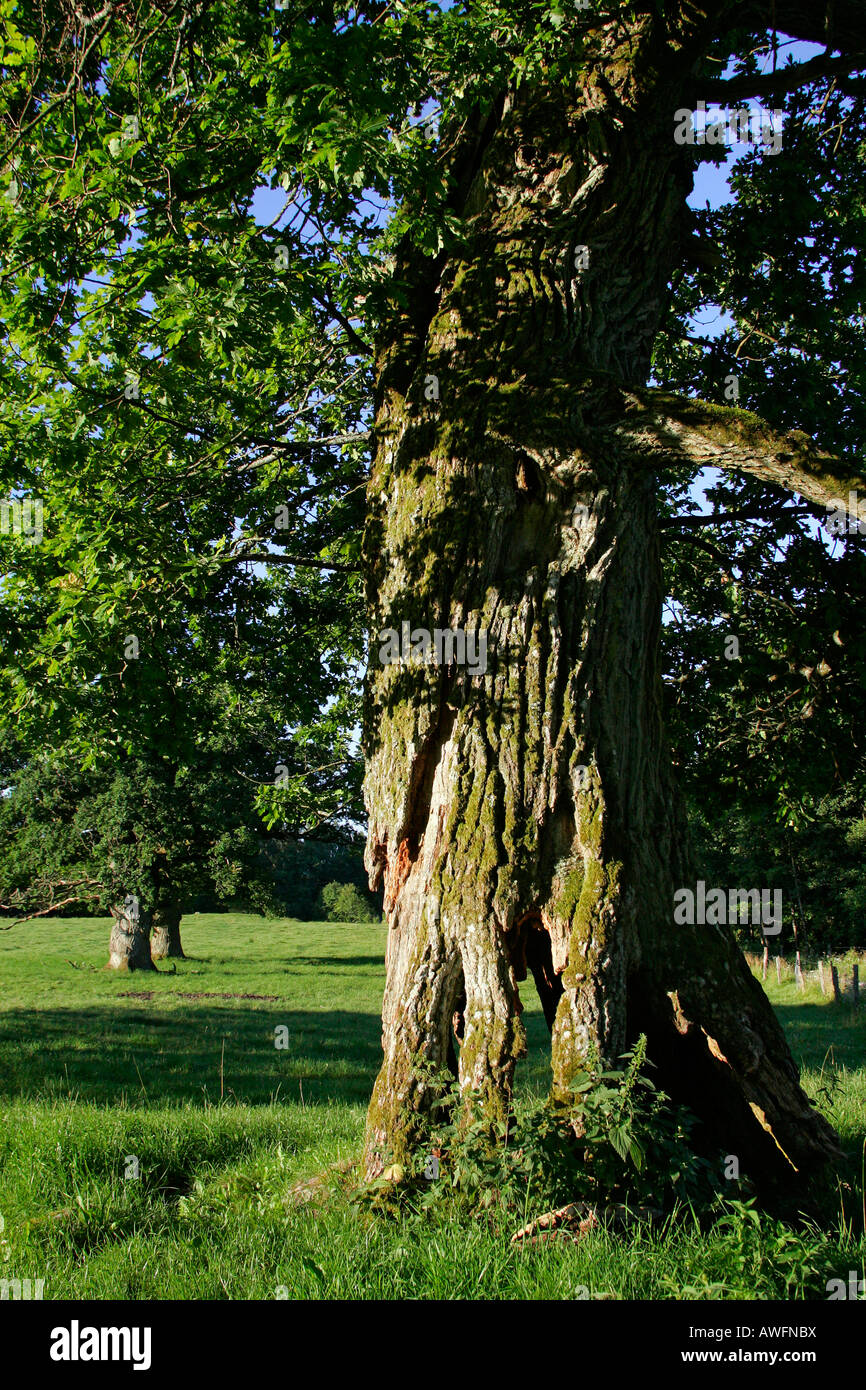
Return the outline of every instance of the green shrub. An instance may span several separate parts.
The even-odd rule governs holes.
[[[323,920],[352,923],[369,923],[381,921],[379,915],[355,884],[333,882],[325,885],[320,894],[320,908]]]

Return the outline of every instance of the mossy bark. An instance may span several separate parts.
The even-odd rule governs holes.
[[[109,958],[105,968],[109,969],[130,971],[155,969],[151,955],[150,940],[152,914],[148,909],[127,903],[111,908],[113,921],[110,937]]]
[[[153,915],[151,943],[151,955],[154,960],[170,958],[185,959],[181,940],[180,925],[182,914],[180,906],[174,903],[168,903],[156,908]]]
[[[442,1069],[454,1055],[466,1114],[500,1119],[509,1107],[515,1063],[524,1049],[518,988],[532,954],[548,995],[554,1091],[564,1094],[573,1071],[594,1056],[611,1064],[639,1031],[647,1031],[662,1086],[689,1101],[723,1142],[759,1175],[804,1168],[833,1152],[833,1136],[804,1096],[779,1025],[727,929],[674,926],[673,890],[691,881],[684,820],[672,783],[662,729],[658,645],[662,593],[653,483],[646,468],[610,442],[625,385],[645,383],[669,278],[683,235],[691,172],[672,136],[672,115],[684,96],[651,17],[599,29],[583,86],[505,96],[463,128],[451,147],[455,205],[467,230],[460,246],[433,262],[405,248],[394,273],[412,292],[395,306],[379,351],[375,455],[365,547],[373,615],[366,723],[367,864],[372,887],[383,887],[389,931],[383,1022],[384,1058],[367,1117],[367,1174],[408,1155],[422,1134],[432,1095],[422,1062]],[[378,662],[378,630],[486,629],[489,669]]]

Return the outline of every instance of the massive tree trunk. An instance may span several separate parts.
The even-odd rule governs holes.
[[[153,914],[151,946],[151,953],[153,960],[169,958],[185,959],[181,941],[180,928],[182,913],[179,903],[167,902],[157,907]]]
[[[124,903],[111,909],[113,921],[110,938],[109,959],[105,969],[128,970],[155,970],[151,956],[150,939],[152,913],[140,904],[136,898],[127,898]]]
[[[421,661],[381,664],[374,636],[368,689],[366,798],[370,817],[367,862],[372,887],[383,886],[389,931],[383,1021],[384,1059],[369,1110],[365,1163],[369,1176],[412,1151],[432,1100],[427,1068],[456,1064],[466,1113],[497,1119],[509,1106],[515,1063],[525,1049],[517,987],[531,968],[552,1026],[552,1084],[564,1096],[573,1070],[595,1057],[609,1064],[643,1031],[661,1086],[698,1112],[711,1136],[758,1178],[803,1172],[836,1152],[833,1133],[807,1100],[776,1016],[726,927],[674,925],[674,891],[694,884],[683,813],[672,782],[662,726],[658,644],[662,594],[652,466],[662,448],[656,411],[640,401],[670,275],[683,243],[691,170],[673,137],[673,112],[683,105],[695,54],[659,36],[655,19],[601,26],[588,40],[582,84],[506,96],[454,142],[455,196],[468,231],[459,251],[432,265],[407,250],[394,272],[408,290],[381,347],[367,555],[375,629],[487,631],[487,671]]]

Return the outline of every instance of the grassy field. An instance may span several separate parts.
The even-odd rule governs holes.
[[[44,1298],[222,1299],[327,1298],[826,1298],[826,1280],[863,1270],[866,1247],[860,1155],[866,1134],[866,1011],[828,1003],[813,985],[803,994],[790,982],[767,984],[811,1091],[839,1130],[851,1156],[822,1221],[779,1221],[733,1201],[709,1232],[688,1213],[660,1229],[639,1227],[626,1237],[594,1231],[578,1245],[510,1246],[519,1216],[498,1208],[471,1220],[448,1208],[389,1220],[353,1203],[345,1191],[305,1186],[303,1181],[358,1154],[367,1100],[379,1061],[379,1010],[384,979],[384,927],[302,923],[223,913],[185,918],[182,930],[188,958],[155,974],[122,976],[106,973],[108,923],[73,919],[28,923],[0,934],[0,1278],[45,1279]],[[521,1091],[544,1093],[550,1044],[534,993],[525,1012],[530,1051],[518,1074]]]

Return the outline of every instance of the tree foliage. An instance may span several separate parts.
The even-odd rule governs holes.
[[[19,857],[4,882],[20,889],[36,825],[59,827],[46,862],[117,891],[112,862],[141,885],[186,846],[185,883],[236,885],[242,854],[223,840],[257,825],[296,835],[361,813],[353,739],[364,620],[359,578],[374,343],[391,323],[424,312],[393,270],[397,250],[436,270],[464,231],[457,213],[467,137],[499,90],[568,83],[591,50],[588,34],[599,18],[637,8],[613,3],[590,14],[566,4],[233,4],[173,3],[80,5],[5,1],[0,107],[5,195],[0,201],[0,493],[41,502],[43,540],[0,534],[0,647],[4,785],[18,789],[4,816]],[[804,514],[769,484],[729,474],[708,494],[722,522],[697,525],[687,476],[668,476],[666,542],[672,616],[662,644],[676,761],[690,790],[726,813],[750,800],[786,830],[808,825],[861,757],[863,540],[849,534],[829,551]],[[776,427],[803,429],[834,451],[863,451],[863,103],[849,85],[827,76],[771,100],[786,111],[784,147],[771,158],[755,149],[736,164],[732,203],[697,215],[653,366],[659,385],[719,402],[727,375],[738,375],[742,401]],[[700,59],[708,83],[733,51],[743,91],[755,83],[758,14]],[[93,824],[100,807],[98,864],[70,833],[76,814]],[[711,305],[727,311],[732,326],[702,341],[693,323]],[[724,658],[725,635],[739,637],[739,661]],[[155,825],[135,827],[146,807]]]

